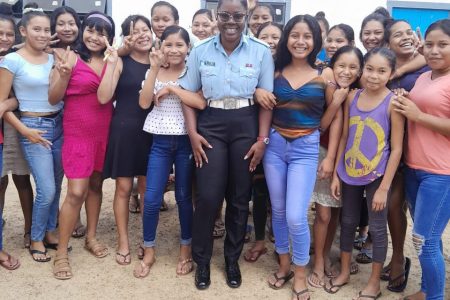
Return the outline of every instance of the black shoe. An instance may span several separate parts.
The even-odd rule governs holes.
[[[209,264],[205,265],[197,265],[196,271],[195,274],[195,285],[197,289],[202,290],[207,289],[211,283],[210,278],[210,268]]]
[[[233,288],[237,288],[241,286],[242,280],[239,265],[237,262],[226,262],[225,268],[226,272],[226,281],[229,287]]]

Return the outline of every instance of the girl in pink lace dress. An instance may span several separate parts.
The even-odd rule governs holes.
[[[108,253],[108,249],[95,239],[102,198],[102,174],[113,108],[112,103],[100,104],[97,96],[101,80],[107,68],[104,57],[105,49],[114,37],[114,24],[111,18],[98,12],[92,12],[86,16],[82,29],[82,42],[76,52],[67,49],[64,53],[56,55],[57,60],[56,68],[52,74],[49,96],[50,102],[56,103],[64,98],[65,108],[63,120],[64,140],[62,151],[63,166],[68,180],[68,189],[66,198],[60,212],[59,221],[60,237],[58,250],[56,254],[53,272],[56,279],[68,279],[72,277],[72,272],[69,264],[67,250],[69,239],[77,221],[77,217],[82,205],[86,200],[87,230],[85,248],[97,258],[105,257]]]

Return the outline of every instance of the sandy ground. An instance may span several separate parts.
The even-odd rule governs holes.
[[[70,256],[75,278],[67,281],[61,281],[54,279],[51,272],[53,263],[37,263],[32,260],[26,249],[22,249],[23,239],[23,218],[16,190],[13,185],[8,186],[4,216],[7,222],[4,231],[4,248],[20,258],[22,265],[18,270],[10,272],[0,267],[0,299],[129,299],[133,298],[154,299],[291,299],[291,284],[286,285],[283,289],[276,291],[269,288],[266,282],[267,276],[277,268],[273,253],[273,243],[267,242],[268,252],[255,263],[247,263],[241,258],[240,264],[243,277],[242,286],[238,289],[230,289],[225,283],[223,252],[223,240],[216,240],[211,267],[211,287],[205,291],[198,291],[194,285],[194,273],[180,277],[175,274],[178,252],[179,229],[176,205],[171,192],[167,193],[165,198],[169,200],[169,211],[161,213],[157,239],[157,261],[148,277],[144,279],[133,278],[132,272],[137,259],[135,250],[141,235],[139,215],[131,214],[129,228],[131,236],[132,264],[128,266],[120,266],[115,262],[116,232],[112,204],[114,189],[114,182],[109,180],[104,183],[104,199],[98,233],[98,238],[109,246],[110,253],[106,258],[96,259],[83,248],[84,239],[72,239],[73,250]],[[350,299],[363,287],[369,276],[370,265],[360,265],[360,274],[351,277],[351,283],[343,288],[338,294],[331,296],[322,290],[311,288],[311,299]],[[405,249],[405,254],[412,259],[412,264],[408,287],[402,295],[406,295],[416,291],[420,284],[420,266],[410,240],[411,232],[411,222],[409,223]],[[398,299],[401,295],[392,293],[385,288],[386,283],[382,283],[382,299]],[[450,238],[450,232],[448,228],[444,236],[444,245],[448,245]],[[447,283],[446,294],[450,296],[448,263],[447,259]],[[63,195],[65,195],[66,182],[64,182]],[[251,245],[246,244],[244,251]],[[446,248],[446,257],[450,254]],[[388,257],[392,250],[390,245]],[[82,213],[83,221],[86,216]]]

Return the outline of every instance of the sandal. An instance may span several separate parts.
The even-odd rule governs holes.
[[[376,295],[375,296],[373,295],[368,295],[362,294],[362,291],[359,291],[358,296],[355,298],[352,299],[357,300],[358,300],[362,298],[372,299],[375,300],[381,297],[382,294],[381,291]]]
[[[266,254],[268,250],[265,246],[264,248],[260,250],[256,250],[248,249],[244,255],[244,260],[251,263],[255,262],[258,260],[260,256]]]
[[[318,288],[323,288],[324,284],[323,280],[322,282],[323,276],[321,280],[319,276],[316,272],[313,271],[308,277],[307,280],[308,284],[313,287]]]
[[[43,251],[33,249],[32,250],[30,246],[29,251],[30,255],[31,255],[33,260],[37,262],[43,263],[45,262],[49,262],[51,259],[51,257],[47,255],[47,250]],[[34,254],[45,255],[46,257],[41,259],[37,258],[33,255],[36,255]]]
[[[367,264],[372,263],[372,249],[370,249],[362,248],[360,252],[356,257],[356,262],[360,263],[361,264]]]
[[[89,240],[86,239],[85,242],[85,249],[97,258],[102,258],[108,255],[108,248],[104,245],[100,243],[97,239],[94,238]]]
[[[29,231],[27,232],[25,232],[23,236],[24,240],[23,239],[23,244],[25,249],[29,249],[31,244],[31,232]]]
[[[147,264],[143,261],[140,261],[136,266],[133,272],[133,274],[136,278],[140,278],[141,279],[146,277],[149,275],[151,267],[155,262],[156,260],[155,257],[151,263]]]
[[[222,238],[225,234],[226,231],[224,222],[220,219],[215,221],[213,233],[213,238]]]
[[[403,292],[406,287],[408,281],[409,273],[411,265],[411,261],[410,258],[406,257],[405,260],[406,260],[404,270],[401,274],[396,277],[392,279],[389,279],[389,283],[387,287],[389,291],[398,293]],[[398,280],[403,277],[404,277],[404,279],[400,284],[396,285],[394,285]]]
[[[301,300],[300,299],[299,297],[304,294],[308,292],[309,292],[308,288],[305,289],[298,292],[293,288],[292,291],[293,296],[295,296],[297,300]],[[309,297],[305,300],[309,300],[310,298],[310,296],[307,296]]]
[[[7,259],[3,260],[0,260],[0,266],[10,271],[15,270],[20,267],[20,261],[9,254],[4,253],[7,255]]]
[[[131,256],[129,251],[127,254],[121,254],[120,252],[116,252],[116,262],[120,265],[127,265],[131,264]]]
[[[269,287],[276,290],[282,289],[284,285],[294,277],[294,272],[292,271],[290,271],[287,275],[280,277],[279,278],[276,272],[273,273],[273,275],[276,280],[273,284],[269,282],[268,283]],[[277,283],[281,282],[279,281],[283,281],[280,286],[277,286]]]
[[[136,214],[140,213],[140,204],[139,200],[138,195],[133,195],[130,197],[129,204],[129,212],[132,213]]]
[[[189,259],[179,260],[177,267],[177,272],[176,270],[177,275],[186,275],[193,271],[193,259],[191,258],[187,258]],[[188,266],[187,269],[183,269],[187,266]]]
[[[350,265],[350,275],[354,275],[359,273],[359,266],[356,262],[352,261]]]
[[[86,227],[82,224],[80,225],[74,229],[71,236],[74,238],[81,238],[85,236],[87,231]]]
[[[330,294],[334,294],[338,292],[342,287],[348,284],[348,282],[346,282],[342,284],[334,284],[331,278],[329,281],[329,285],[331,286],[327,287],[325,284],[323,287],[326,292]]]
[[[72,278],[73,276],[71,267],[69,263],[68,255],[66,254],[64,255],[60,255],[55,257],[54,259],[53,274],[56,279],[62,280],[66,280]],[[60,275],[61,273],[65,273],[65,275]]]

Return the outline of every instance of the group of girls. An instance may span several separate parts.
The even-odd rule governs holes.
[[[267,278],[270,288],[279,289],[293,278],[292,299],[302,300],[311,298],[308,286],[320,288],[331,294],[337,293],[359,269],[352,261],[355,231],[359,228],[363,243],[357,262],[373,263],[370,278],[354,299],[378,299],[381,294],[380,279],[387,280],[389,291],[402,292],[407,284],[411,261],[403,252],[406,229],[406,202],[414,222],[413,241],[422,269],[422,283],[420,291],[406,299],[444,299],[445,271],[441,237],[449,218],[450,161],[445,154],[450,145],[450,21],[442,20],[431,24],[423,37],[417,37],[408,21],[391,19],[385,10],[378,9],[363,20],[359,38],[367,52],[365,56],[355,46],[354,30],[344,23],[329,27],[323,14],[294,16],[284,27],[276,23],[273,9],[269,5],[258,4],[247,13],[247,0],[221,0],[216,14],[201,9],[192,18],[192,33],[199,41],[195,51],[213,41],[216,33],[227,55],[235,64],[245,21],[250,34],[266,43],[274,60],[273,89],[260,77],[241,67],[238,71],[247,77],[260,112],[242,108],[234,110],[259,115],[259,135],[254,136],[256,143],[242,153],[243,162],[228,162],[230,170],[243,166],[255,173],[252,184],[255,242],[244,254],[245,261],[254,262],[266,252],[265,231],[269,205],[279,268]],[[68,254],[70,237],[80,225],[79,214],[82,204],[86,206],[87,224],[85,248],[99,259],[108,255],[108,248],[96,238],[104,178],[115,178],[114,211],[118,234],[116,260],[121,266],[132,263],[128,231],[128,203],[136,176],[142,201],[143,238],[133,276],[145,278],[156,260],[156,229],[167,180],[172,168],[176,173],[175,192],[180,222],[180,250],[176,273],[181,276],[190,273],[197,262],[195,282],[198,289],[209,287],[210,246],[199,234],[223,236],[225,229],[218,203],[214,203],[215,216],[205,215],[209,196],[227,200],[227,237],[225,244],[227,282],[230,287],[239,287],[241,277],[237,260],[242,250],[246,224],[236,216],[247,218],[249,209],[236,204],[237,197],[251,197],[236,179],[224,184],[224,195],[206,193],[206,180],[216,175],[219,146],[215,124],[208,116],[222,114],[209,94],[217,93],[211,83],[214,78],[214,60],[204,60],[201,67],[193,65],[201,50],[186,59],[193,40],[185,29],[178,26],[179,18],[176,8],[168,2],[160,1],[151,8],[151,20],[141,15],[130,15],[122,24],[123,45],[118,49],[112,46],[116,26],[110,16],[97,12],[86,14],[83,23],[71,7],[57,8],[50,17],[37,8],[25,11],[18,30],[24,42],[18,51],[12,51],[17,39],[15,22],[6,6],[0,6],[0,115],[5,121],[2,135],[3,167],[0,195],[2,208],[9,171],[18,190],[25,221],[24,242],[35,262],[51,261],[47,248],[56,250],[52,275],[59,280],[73,277]],[[313,228],[314,264],[309,276],[306,269],[310,256],[310,234],[307,218],[310,199],[315,201],[316,215]],[[340,269],[335,268],[329,253],[339,223],[340,227]],[[0,238],[0,265],[12,271],[20,266],[20,261],[3,250]],[[387,253],[387,224],[391,234],[393,251],[390,263],[383,268]],[[64,173],[68,180],[67,196],[59,210],[59,200]],[[33,202],[29,173],[35,181],[36,195]],[[193,88],[196,75],[203,93]],[[204,222],[217,227],[199,230]],[[191,178],[195,168],[197,180],[193,187]],[[193,201],[192,190],[198,190],[199,197]],[[246,63],[245,68],[258,68],[254,64]],[[230,23],[239,29],[229,29]]]

